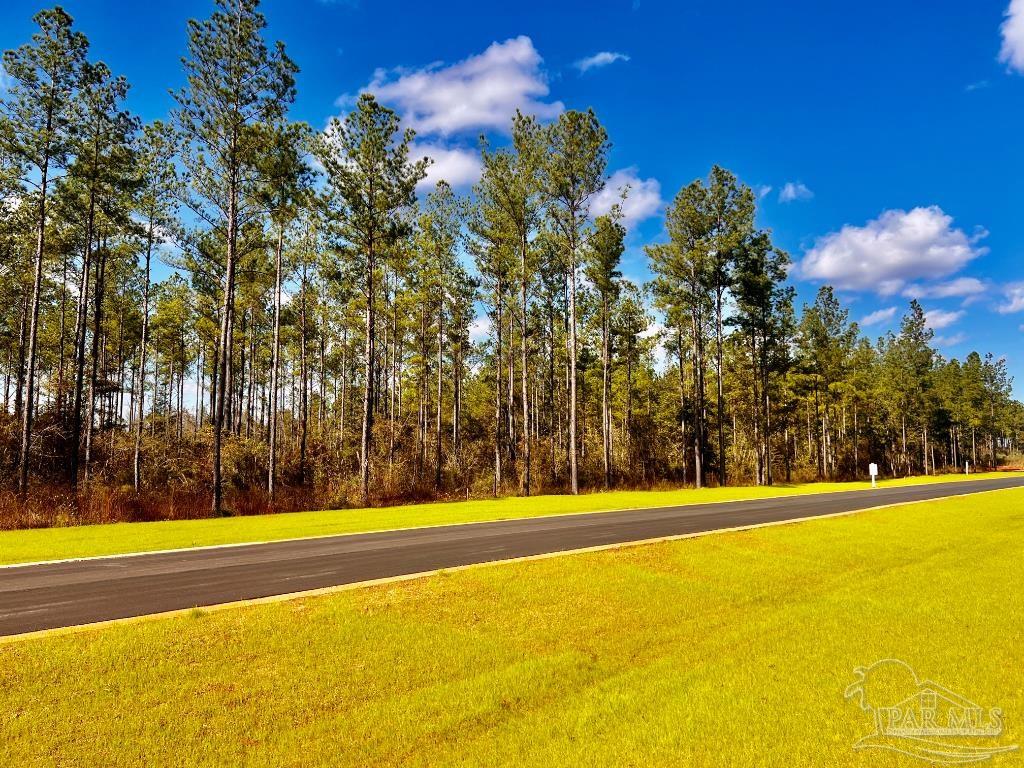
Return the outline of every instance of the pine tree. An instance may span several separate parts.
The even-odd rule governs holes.
[[[569,465],[571,494],[579,493],[578,462],[579,455],[578,380],[578,272],[588,236],[587,221],[590,199],[604,187],[604,177],[610,145],[606,132],[591,109],[586,112],[565,111],[550,129],[548,158],[545,168],[545,191],[549,200],[548,211],[552,229],[560,244],[568,285],[569,332],[568,337],[569,397]]]
[[[281,307],[282,285],[285,276],[284,255],[286,232],[305,206],[309,206],[312,181],[312,171],[305,160],[305,153],[311,142],[310,132],[306,124],[278,122],[256,129],[264,135],[263,143],[264,149],[257,161],[261,179],[257,191],[259,203],[266,209],[269,218],[274,242],[273,337],[269,391],[269,415],[267,492],[274,499],[276,487],[278,431],[278,407],[281,342]]]
[[[773,246],[767,232],[758,232],[737,248],[733,291],[737,310],[729,322],[736,326],[740,345],[746,350],[751,376],[751,398],[752,428],[756,451],[756,479],[758,485],[769,485],[773,482],[771,445],[775,424],[773,418],[773,375],[780,378],[788,370],[790,345],[793,332],[793,316],[792,311],[793,289],[785,285],[790,260],[787,254]]]
[[[447,329],[444,319],[452,314],[452,304],[455,299],[453,279],[457,277],[457,250],[461,237],[463,206],[446,182],[440,180],[427,198],[424,212],[419,220],[419,227],[422,256],[420,272],[424,284],[423,301],[433,317],[431,321],[436,340],[435,359],[436,392],[435,404],[434,489],[440,491],[442,482],[443,388],[444,356]]]
[[[716,377],[717,391],[716,414],[718,438],[718,453],[717,460],[719,485],[727,484],[727,465],[724,430],[726,420],[724,390],[723,341],[724,310],[726,294],[732,288],[735,263],[743,244],[752,236],[755,204],[753,192],[747,187],[739,184],[735,176],[724,168],[714,165],[708,180],[708,215],[711,225],[706,246],[708,261],[706,289],[712,297],[715,328],[716,352]]]
[[[179,108],[173,114],[184,141],[181,156],[193,193],[185,201],[196,215],[223,238],[223,272],[219,335],[214,352],[212,425],[213,429],[213,513],[221,514],[222,496],[221,448],[231,386],[232,345],[238,260],[248,247],[244,235],[261,212],[257,202],[258,171],[264,133],[257,126],[280,122],[294,96],[294,76],[297,70],[279,42],[271,51],[261,36],[267,22],[258,10],[258,0],[216,0],[217,9],[207,21],[189,21],[188,58],[183,60],[188,82],[187,88],[174,94]]]
[[[100,251],[100,235],[103,230],[119,224],[126,225],[126,205],[118,205],[116,201],[128,204],[138,182],[135,172],[135,155],[131,142],[137,130],[137,120],[122,107],[129,88],[124,78],[114,77],[105,65],[85,63],[82,68],[76,110],[78,127],[75,139],[76,160],[70,167],[66,182],[80,198],[85,220],[83,239],[82,264],[76,321],[75,372],[68,478],[73,489],[78,481],[79,456],[84,409],[86,468],[88,477],[94,419],[95,395],[100,338],[97,331],[102,322],[107,250]],[[92,286],[94,328],[92,350],[88,355],[85,346],[90,295],[90,268],[97,273]],[[86,359],[91,358],[87,399],[84,391]]]
[[[624,250],[625,230],[621,223],[621,208],[614,206],[611,214],[597,217],[594,223],[594,229],[586,250],[584,273],[596,292],[598,297],[602,375],[602,443],[604,486],[608,489],[612,483],[612,427],[611,410],[612,316],[619,293],[621,273],[618,268]]]
[[[145,413],[146,372],[149,337],[151,278],[151,266],[154,247],[163,242],[176,227],[176,201],[179,195],[179,182],[174,161],[177,150],[176,134],[168,124],[158,121],[144,128],[139,154],[140,191],[138,209],[145,222],[144,249],[143,319],[141,332],[136,390],[136,415],[132,478],[135,492],[140,492],[142,470],[141,447]]]
[[[365,304],[364,317],[363,408],[360,450],[359,486],[361,499],[365,504],[369,497],[376,372],[376,298],[380,261],[409,228],[402,214],[413,204],[415,187],[426,174],[427,160],[409,161],[409,146],[415,134],[410,129],[400,133],[399,120],[394,112],[380,105],[372,95],[364,94],[343,121],[334,119],[326,137],[318,149],[318,156],[326,171],[329,188],[329,216],[346,248],[345,254],[357,263],[361,276]]]
[[[674,331],[681,399],[684,391],[684,340],[689,340],[692,362],[694,481],[698,489],[705,484],[706,456],[706,358],[705,351],[708,317],[712,309],[712,301],[706,289],[709,262],[707,244],[713,221],[708,214],[707,191],[701,181],[696,180],[680,191],[666,211],[666,227],[669,237],[669,243],[650,245],[645,248],[656,276],[653,285],[654,296],[666,313]]]
[[[478,188],[478,193],[486,197],[485,204],[493,207],[495,215],[500,217],[503,236],[513,242],[518,255],[519,304],[517,317],[520,336],[520,391],[522,411],[521,438],[522,470],[520,488],[523,495],[530,495],[532,482],[532,459],[530,403],[528,388],[531,365],[529,324],[530,298],[537,261],[533,240],[543,215],[543,180],[542,175],[546,146],[544,130],[535,118],[517,112],[512,122],[512,143],[510,148],[491,152],[484,146],[482,154],[484,183]]]
[[[17,166],[31,173],[21,179],[36,188],[36,241],[28,316],[25,400],[23,409],[18,471],[18,489],[23,498],[28,489],[30,454],[36,393],[37,351],[50,184],[56,171],[67,165],[73,148],[74,103],[89,43],[82,33],[73,30],[73,20],[62,8],[40,11],[33,19],[39,27],[30,44],[3,53],[3,68],[12,82],[0,104],[0,143]]]

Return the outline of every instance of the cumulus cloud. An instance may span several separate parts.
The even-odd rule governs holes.
[[[603,67],[619,61],[629,61],[630,57],[628,55],[618,52],[601,51],[591,56],[586,57],[575,62],[574,66],[579,70],[581,74],[586,72],[591,69]]]
[[[796,182],[787,182],[780,191],[778,200],[783,203],[813,199],[814,193],[803,183],[798,181]]]
[[[972,237],[952,225],[953,220],[937,206],[915,208],[909,211],[889,210],[863,226],[846,225],[838,232],[831,233],[819,239],[799,263],[798,274],[807,279],[825,282],[844,290],[871,290],[883,295],[892,295],[902,290],[913,281],[941,279],[954,273],[987,250],[976,243],[988,233],[981,232]]]
[[[964,316],[965,312],[961,310],[957,311],[949,311],[938,309],[925,312],[925,322],[927,326],[933,330],[940,330],[948,327],[954,324]]]
[[[1001,26],[1002,44],[998,59],[1012,69],[1024,74],[1024,0],[1012,0],[1005,12],[1005,20]]]
[[[629,167],[615,172],[608,179],[604,188],[593,197],[590,206],[590,215],[597,216],[608,213],[616,203],[622,203],[623,223],[627,228],[658,213],[663,204],[659,181],[654,178],[641,179],[636,167]],[[628,194],[624,202],[621,199],[622,190],[628,186]]]
[[[1003,292],[1006,301],[998,307],[998,311],[1003,314],[1016,313],[1024,310],[1024,282],[1010,283],[1004,287]]]
[[[465,187],[473,184],[479,179],[482,169],[482,164],[478,152],[456,147],[447,147],[439,144],[415,142],[410,148],[410,158],[414,161],[428,156],[432,161],[428,167],[426,176],[417,186],[421,189],[433,187],[438,181],[443,180],[453,187]]]
[[[985,283],[974,277],[961,277],[949,281],[926,285],[917,283],[909,285],[903,290],[902,295],[911,298],[933,298],[937,299],[946,298],[975,296],[988,290]]]
[[[449,135],[455,133],[488,129],[509,130],[511,119],[517,109],[542,119],[554,118],[565,108],[560,101],[546,101],[549,91],[546,76],[541,67],[542,59],[529,37],[520,36],[501,42],[494,42],[485,51],[453,64],[435,63],[419,69],[379,69],[365,90],[374,93],[381,101],[398,109],[406,123],[422,134]]]
[[[754,190],[756,194],[758,199],[762,199],[766,197],[774,188],[770,185],[758,185]]]
[[[963,333],[958,333],[948,336],[939,335],[934,337],[932,341],[937,347],[942,348],[950,347],[958,345],[967,340],[967,335]]]
[[[881,309],[871,313],[862,318],[860,324],[865,327],[877,325],[892,320],[897,312],[897,307],[893,306],[887,308]]]

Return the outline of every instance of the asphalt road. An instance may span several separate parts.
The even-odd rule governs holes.
[[[270,596],[483,562],[856,510],[882,505],[925,500],[966,493],[1024,486],[1024,475],[1005,478],[709,504],[572,515],[337,536],[312,539],[0,568],[0,636]]]

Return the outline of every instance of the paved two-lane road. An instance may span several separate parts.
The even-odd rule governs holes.
[[[559,516],[346,535],[300,540],[0,568],[0,636],[296,592],[490,561],[808,517],[961,494],[1024,486],[1024,475],[1003,478],[708,504]]]

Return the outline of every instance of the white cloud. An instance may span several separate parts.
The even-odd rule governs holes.
[[[796,182],[787,182],[780,191],[778,200],[782,203],[786,203],[803,200],[808,200],[814,198],[814,193],[803,183],[798,181]]]
[[[622,224],[628,228],[658,213],[663,204],[659,180],[653,178],[641,179],[635,166],[615,171],[607,181],[604,188],[593,197],[590,206],[591,215],[596,216],[608,213],[616,203],[621,203],[623,215]],[[625,202],[621,201],[621,192],[626,186],[630,187]]]
[[[984,282],[976,278],[970,277],[963,277],[930,285],[916,284],[909,285],[903,290],[902,295],[909,298],[936,298],[969,297],[985,292],[987,288]]]
[[[586,72],[591,69],[603,67],[619,61],[630,61],[630,56],[619,52],[602,51],[591,56],[581,59],[573,64],[579,70],[581,74]]]
[[[665,325],[659,320],[655,318],[650,323],[646,329],[640,332],[639,336],[642,338],[651,338],[655,340],[652,351],[654,360],[654,366],[657,371],[662,373],[668,368],[669,362],[669,358],[668,353],[663,342],[666,329]]]
[[[666,331],[666,326],[660,321],[655,319],[650,322],[647,328],[640,332],[639,335],[642,338],[658,337]]]
[[[897,307],[893,306],[875,311],[862,318],[860,324],[865,327],[876,325],[892,320],[897,312]]]
[[[890,210],[863,226],[846,225],[838,232],[831,233],[819,239],[800,262],[798,273],[804,278],[829,283],[842,290],[871,290],[883,295],[891,295],[901,291],[910,281],[939,279],[950,275],[987,250],[977,245],[977,241],[987,233],[982,232],[972,237],[952,226],[952,219],[937,206],[915,208],[910,211]]]
[[[773,189],[772,185],[759,185],[755,187],[755,192],[758,199],[762,199],[766,197]]]
[[[1002,44],[999,56],[999,60],[1007,65],[1012,70],[1024,73],[1024,0],[1012,0],[1005,12],[1005,20],[1001,26]]]
[[[1024,282],[1007,284],[1002,290],[1007,301],[998,307],[998,311],[1003,314],[1016,313],[1024,310]]]
[[[957,333],[950,336],[944,336],[940,335],[933,338],[934,346],[942,348],[956,346],[967,340],[967,335],[963,333]]]
[[[474,319],[469,328],[469,338],[473,343],[477,343],[487,339],[491,330],[491,323],[490,318],[486,315],[479,315]]]
[[[453,187],[464,187],[474,184],[480,177],[482,165],[478,152],[457,147],[447,147],[437,144],[416,142],[410,148],[410,159],[415,160],[425,157],[431,158],[432,162],[427,169],[427,176],[416,185],[421,189],[433,187],[439,180],[443,180]]]
[[[925,311],[925,322],[927,326],[933,330],[940,330],[951,326],[963,317],[965,313],[963,310],[955,311],[949,311],[937,309]]]
[[[521,36],[499,43],[494,41],[485,51],[450,65],[435,63],[416,70],[378,70],[365,90],[374,93],[379,100],[398,109],[406,123],[421,133],[442,135],[486,129],[509,130],[511,119],[517,109],[541,119],[555,118],[564,108],[563,103],[543,101],[550,94],[546,77],[541,68],[542,59],[529,37]]]

